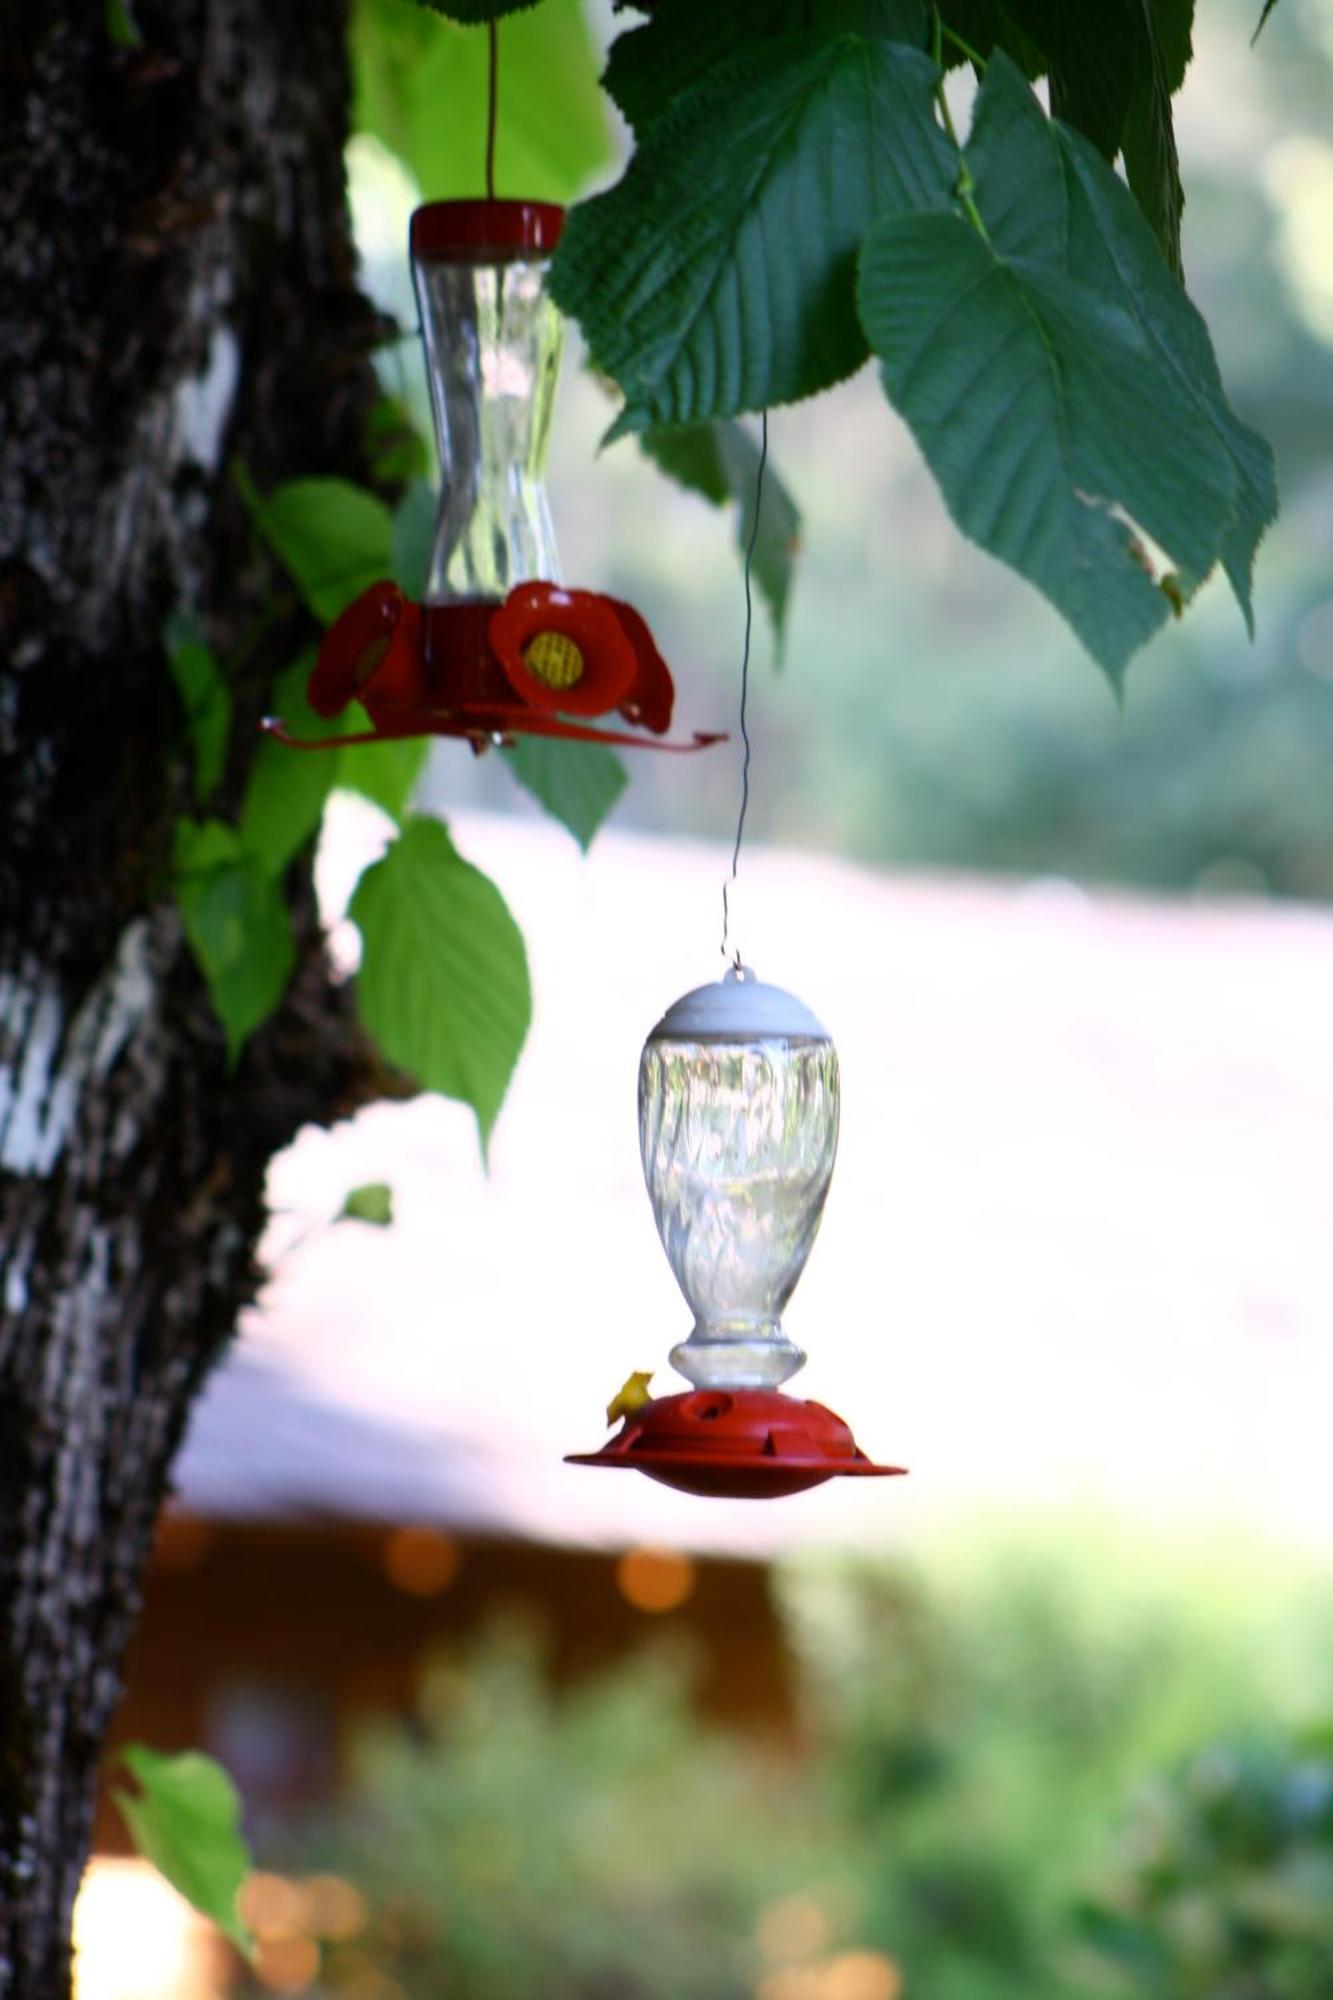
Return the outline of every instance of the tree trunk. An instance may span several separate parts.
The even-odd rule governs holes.
[[[274,616],[274,582],[237,498],[230,461],[244,460],[261,488],[299,472],[359,473],[376,321],[355,288],[341,176],[347,93],[343,8],[301,0],[133,0],[139,45],[120,45],[98,0],[42,0],[0,24],[0,1170],[0,2000],[58,2000],[70,1987],[70,1911],[88,1849],[97,1771],[157,1510],[190,1405],[253,1286],[266,1163],[305,1120],[325,1120],[361,1097],[361,1052],[326,973],[305,870],[292,871],[301,967],[285,1004],[229,1075],[222,1040],[169,895],[172,820],[193,808],[186,730],[158,636],[173,606],[194,610],[231,673],[236,720],[220,811],[235,805],[271,677],[310,635],[291,606]]]

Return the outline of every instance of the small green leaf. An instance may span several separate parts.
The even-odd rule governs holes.
[[[363,956],[356,989],[361,1016],[387,1061],[411,1073],[424,1086],[473,1106],[484,1151],[526,1034],[532,1008],[523,939],[496,886],[458,854],[442,823],[414,816],[381,859],[362,876],[349,911],[362,934]]]
[[[104,0],[104,18],[107,35],[115,46],[127,48],[136,48],[143,46],[143,35],[135,17],[130,0]]]
[[[488,37],[404,0],[354,0],[350,30],[354,83],[354,125],[393,151],[432,199],[474,196],[479,190],[486,145]],[[496,181],[501,194],[559,202],[571,200],[614,157],[606,103],[598,84],[598,57],[582,0],[545,0],[505,21],[500,31]]]
[[[179,820],[175,828],[174,889],[187,936],[205,978],[215,1010],[226,1032],[229,1061],[234,1064],[249,1035],[279,1004],[294,966],[295,952],[290,916],[276,880],[244,850],[239,832],[218,821]]]
[[[891,400],[911,426],[962,530],[1044,590],[1113,680],[1171,613],[1172,602],[1155,579],[1144,535],[1166,553],[1176,599],[1188,598],[1220,557],[1247,617],[1253,552],[1276,507],[1271,452],[1228,408],[1206,328],[1168,268],[1131,195],[1086,139],[1049,119],[1007,55],[994,54],[981,87],[967,157],[985,238],[956,215],[908,214],[875,224],[862,253],[860,308]]]
[[[201,802],[208,798],[221,780],[224,770],[232,716],[231,697],[223,675],[196,619],[179,608],[168,617],[161,637],[184,709],[195,761],[195,792]]]
[[[336,789],[351,790],[369,799],[395,819],[401,819],[430,748],[422,739],[403,739],[317,751],[297,751],[267,738],[255,753],[242,806],[238,831],[247,854],[270,876],[278,875],[317,832],[329,794]],[[274,688],[273,709],[294,736],[311,739],[365,730],[370,724],[365,713],[356,702],[334,721],[315,715],[304,696],[313,656],[307,653],[284,672]]]
[[[386,394],[380,396],[371,407],[365,420],[365,438],[372,480],[378,485],[396,487],[412,480],[425,478],[430,469],[430,450],[405,405],[397,397]]]
[[[620,184],[571,213],[550,274],[553,296],[581,323],[594,363],[619,383],[627,405],[612,434],[724,417],[813,394],[852,373],[868,351],[854,312],[855,257],[865,229],[878,212],[949,207],[958,159],[934,119],[935,65],[904,44],[844,34],[828,42],[796,35],[763,40],[688,92],[648,128]]]
[[[1266,0],[1252,39],[1252,44],[1257,40],[1275,7],[1278,0]]]
[[[393,1195],[390,1183],[374,1182],[361,1185],[349,1191],[335,1221],[355,1220],[377,1227],[389,1227],[393,1220]]]
[[[424,596],[434,538],[438,509],[436,492],[428,482],[418,479],[410,485],[400,501],[393,516],[390,573],[393,579],[408,596],[419,602]]]
[[[749,431],[734,421],[654,431],[639,434],[640,447],[671,478],[715,504],[738,502],[737,546],[743,560],[752,534],[760,447]],[[781,665],[789,597],[801,535],[801,516],[790,492],[770,457],[765,468],[758,534],[754,547],[753,576],[772,618],[775,665]]]
[[[330,754],[335,760],[333,788],[352,791],[379,806],[391,818],[401,823],[428,757],[430,745],[423,737],[347,746]],[[369,718],[357,703],[340,718],[350,734],[369,727]]]
[[[515,778],[555,818],[564,824],[585,851],[629,782],[622,761],[605,746],[522,735],[506,759]]]
[[[266,736],[254,754],[240,811],[239,838],[246,853],[270,877],[278,876],[316,833],[335,777],[340,752],[296,752]],[[308,708],[304,694],[314,656],[308,652],[280,675],[273,694],[273,709],[295,736],[329,734],[331,725]]]
[[[252,1950],[252,1940],[237,1911],[237,1895],[249,1871],[250,1858],[240,1831],[241,1803],[233,1781],[217,1763],[197,1751],[167,1756],[138,1743],[122,1750],[120,1760],[140,1786],[137,1794],[115,1786],[111,1793],[138,1850],[187,1901],[218,1926],[244,1954]]]
[[[297,585],[306,604],[323,623],[330,623],[354,597],[390,572],[393,518],[385,503],[366,490],[338,478],[310,478],[286,482],[266,496],[253,496],[250,507],[256,524]]]

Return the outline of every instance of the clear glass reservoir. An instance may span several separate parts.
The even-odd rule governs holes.
[[[559,236],[564,211],[544,204],[510,201],[458,201],[428,204],[413,215],[411,249],[441,469],[441,493],[424,600],[427,605],[501,601],[515,584],[530,579],[561,582],[552,524],[542,482],[563,339],[563,320],[546,292],[546,268]]]
[[[835,1159],[839,1122],[839,1074],[836,1050],[827,1032],[799,999],[735,970],[721,982],[686,995],[669,1010],[644,1044],[639,1073],[639,1130],[644,1174],[661,1241],[695,1321],[692,1333],[671,1352],[672,1366],[699,1388],[775,1387],[799,1371],[806,1357],[782,1329],[781,1314],[800,1277],[819,1227]]]

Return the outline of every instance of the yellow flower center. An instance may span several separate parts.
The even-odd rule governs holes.
[[[583,676],[585,669],[583,654],[575,642],[564,633],[546,629],[536,634],[523,651],[524,664],[533,676],[552,689],[563,690],[576,684]]]

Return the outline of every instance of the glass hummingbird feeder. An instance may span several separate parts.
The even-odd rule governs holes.
[[[571,1456],[570,1463],[636,1469],[667,1485],[702,1495],[764,1498],[793,1494],[837,1476],[887,1476],[903,1468],[873,1464],[859,1448],[847,1423],[821,1405],[782,1394],[780,1386],[802,1367],[806,1357],[784,1332],[780,1315],[796,1286],[819,1228],[837,1148],[840,1096],[837,1051],[825,1028],[800,1000],[736,966],[721,982],[689,992],[669,1008],[645,1042],[639,1070],[639,1135],[644,1174],[661,1242],[694,1319],[693,1331],[672,1351],[671,1362],[692,1388],[628,1408],[622,1428],[598,1453]]]
[[[565,211],[554,204],[490,198],[427,203],[412,215],[410,245],[441,473],[440,496],[423,599],[417,604],[392,580],[377,581],[349,604],[325,634],[306,692],[312,709],[330,720],[359,700],[370,719],[369,731],[315,739],[294,738],[277,718],[263,725],[291,748],[314,749],[424,734],[462,737],[478,751],[525,734],[688,752],[725,739],[715,734],[665,742],[674,703],[673,679],[643,617],[629,604],[601,593],[563,586],[543,477],[563,336],[563,321],[546,288],[547,267],[561,235]],[[613,713],[625,727],[592,726]]]

